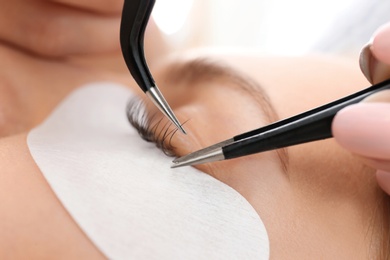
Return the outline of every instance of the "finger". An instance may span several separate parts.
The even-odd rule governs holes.
[[[371,95],[363,100],[364,103],[377,102],[385,102],[390,103],[390,90],[385,90],[376,93],[372,95]]]
[[[378,83],[390,78],[390,63],[387,63],[382,60],[379,60],[382,58],[378,58],[373,54],[372,49],[372,44],[367,44],[362,50],[360,54],[360,58],[359,61],[361,70],[366,78],[367,78],[369,82],[373,84]]]
[[[379,28],[374,34],[373,41],[371,49],[375,57],[379,60],[387,64],[390,64],[390,23],[387,23]]]
[[[390,104],[386,103],[362,103],[350,106],[340,111],[335,117],[332,124],[332,131],[336,141],[343,147],[352,152],[366,157],[386,160],[390,158]]]
[[[105,14],[117,14],[121,13],[123,6],[124,1],[122,0],[47,0],[49,1],[79,8],[90,11],[97,12]]]
[[[376,84],[386,80],[390,78],[390,65],[374,59],[372,62],[371,66],[372,80],[373,84]]]
[[[383,160],[381,159],[363,158],[362,159],[362,160],[366,165],[371,167],[372,168],[379,170],[390,172],[390,159]]]
[[[27,2],[15,0],[8,4],[4,4],[0,10],[0,39],[16,46],[41,55],[56,57],[74,54],[84,54],[108,52],[119,50],[119,32],[120,18],[103,16],[85,12],[54,4],[50,4],[40,1],[29,1]]]
[[[376,176],[379,186],[388,194],[390,195],[390,172],[382,171],[377,171]]]

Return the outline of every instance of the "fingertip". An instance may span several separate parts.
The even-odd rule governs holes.
[[[345,108],[338,112],[333,120],[332,125],[332,133],[336,141],[343,147],[348,149],[351,145],[351,143],[355,142],[356,136],[355,138],[353,128],[357,125],[361,124],[358,117],[355,117],[356,109],[356,105],[352,105]]]
[[[371,65],[373,61],[373,57],[371,49],[372,44],[371,42],[367,44],[361,49],[359,57],[359,62],[360,68],[363,74],[370,83],[373,83],[372,75],[371,70]]]
[[[352,105],[340,111],[334,118],[332,126],[332,132],[335,139],[342,147],[354,153],[372,158],[385,159],[390,158],[390,104],[384,103],[362,103],[360,104]]]
[[[383,25],[375,32],[372,40],[372,44],[371,49],[376,58],[381,61],[385,63],[390,64],[390,22]]]

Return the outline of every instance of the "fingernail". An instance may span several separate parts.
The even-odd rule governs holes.
[[[390,104],[384,103],[362,103],[350,106],[340,111],[335,118],[332,125],[332,131],[336,141],[343,147],[352,152],[360,155],[382,159],[386,159],[390,158]]]
[[[374,54],[372,50],[373,46],[370,42],[362,49],[360,53],[359,62],[361,70],[367,79],[371,84],[375,84],[381,82],[390,78],[390,65],[384,63],[378,60]]]
[[[360,68],[364,75],[370,83],[372,83],[371,66],[371,60],[374,59],[375,59],[372,54],[371,49],[371,43],[367,43],[361,50],[359,60]]]
[[[382,171],[383,170],[378,170],[376,174],[376,177],[379,185],[386,193],[390,195],[390,172]]]
[[[375,84],[381,82],[390,78],[390,22],[380,27],[374,34],[369,43],[364,46],[360,53],[359,62],[361,70],[365,76],[371,84]]]

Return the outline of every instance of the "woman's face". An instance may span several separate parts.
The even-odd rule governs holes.
[[[366,168],[356,158],[339,147],[332,139],[331,139],[225,161],[196,166],[201,170],[213,176],[237,190],[250,202],[264,222],[269,234],[271,254],[275,259],[294,258],[316,258],[320,255],[342,258],[345,251],[345,257],[357,256],[367,256],[373,237],[370,235],[374,212],[380,197],[371,169]],[[180,121],[185,122],[184,127],[189,134],[186,136],[178,132],[170,139],[176,156],[181,156],[238,134],[296,114],[334,100],[369,86],[355,64],[340,60],[319,58],[271,58],[247,56],[241,54],[228,56],[214,55],[212,60],[202,58],[203,55],[170,60],[156,68],[155,79]],[[169,133],[166,122],[157,116],[153,116],[150,125],[156,135],[161,138],[165,133]],[[148,103],[149,115],[155,115],[156,109]]]
[[[226,161],[197,166],[202,170],[237,190],[248,200],[261,217],[268,231],[270,241],[271,257],[278,259],[314,259],[322,258],[368,259],[371,246],[379,246],[375,234],[382,235],[375,227],[381,223],[381,195],[371,170],[363,166],[357,158],[341,149],[332,139]],[[173,57],[152,68],[153,74],[159,87],[188,132],[187,136],[177,133],[171,138],[175,154],[181,156],[246,131],[254,129],[334,100],[363,88],[368,85],[358,69],[357,62],[349,63],[328,58],[271,58],[241,54],[234,55],[216,54],[192,54],[185,57]],[[25,131],[42,121],[64,97],[75,87],[94,80],[112,80],[122,82],[131,82],[128,74],[113,76],[102,71],[53,61],[40,61],[33,57],[22,55],[15,51],[0,48],[2,58],[0,77],[4,83],[0,85],[6,95],[0,95],[0,136]],[[156,135],[164,135],[166,123],[162,120],[153,131]],[[150,114],[161,115],[154,112],[155,107],[149,104]],[[154,116],[151,126],[160,120],[158,116]],[[212,61],[203,60],[204,56],[211,57]],[[223,66],[215,65],[213,60],[217,60]],[[134,90],[139,91],[133,81]]]

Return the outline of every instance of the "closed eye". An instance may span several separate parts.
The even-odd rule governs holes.
[[[166,67],[166,75],[163,79],[164,83],[169,86],[184,86],[188,88],[202,85],[206,85],[211,82],[230,83],[226,86],[232,87],[240,91],[245,95],[255,100],[258,104],[260,110],[263,111],[264,120],[269,123],[277,121],[278,117],[276,112],[267,94],[259,84],[245,74],[225,64],[206,58],[199,58],[185,61],[180,61],[172,63]],[[174,148],[171,143],[173,137],[176,132],[176,128],[174,127],[164,118],[156,122],[155,117],[160,118],[161,114],[154,115],[150,117],[147,112],[145,104],[139,99],[130,101],[127,110],[129,121],[138,131],[143,139],[156,143],[157,147],[161,148],[163,152],[169,156],[175,156]],[[283,171],[287,171],[287,167],[289,159],[288,153],[286,148],[276,149]]]
[[[156,114],[149,116],[146,107],[145,103],[138,97],[134,96],[134,97],[130,99],[127,105],[126,110],[127,118],[130,123],[137,131],[141,137],[143,139],[149,142],[155,143],[157,147],[163,151],[166,156],[175,157],[174,148],[171,141],[174,135],[178,129],[173,127],[171,122],[162,117],[161,119],[156,122],[153,122],[153,118],[156,117]]]

